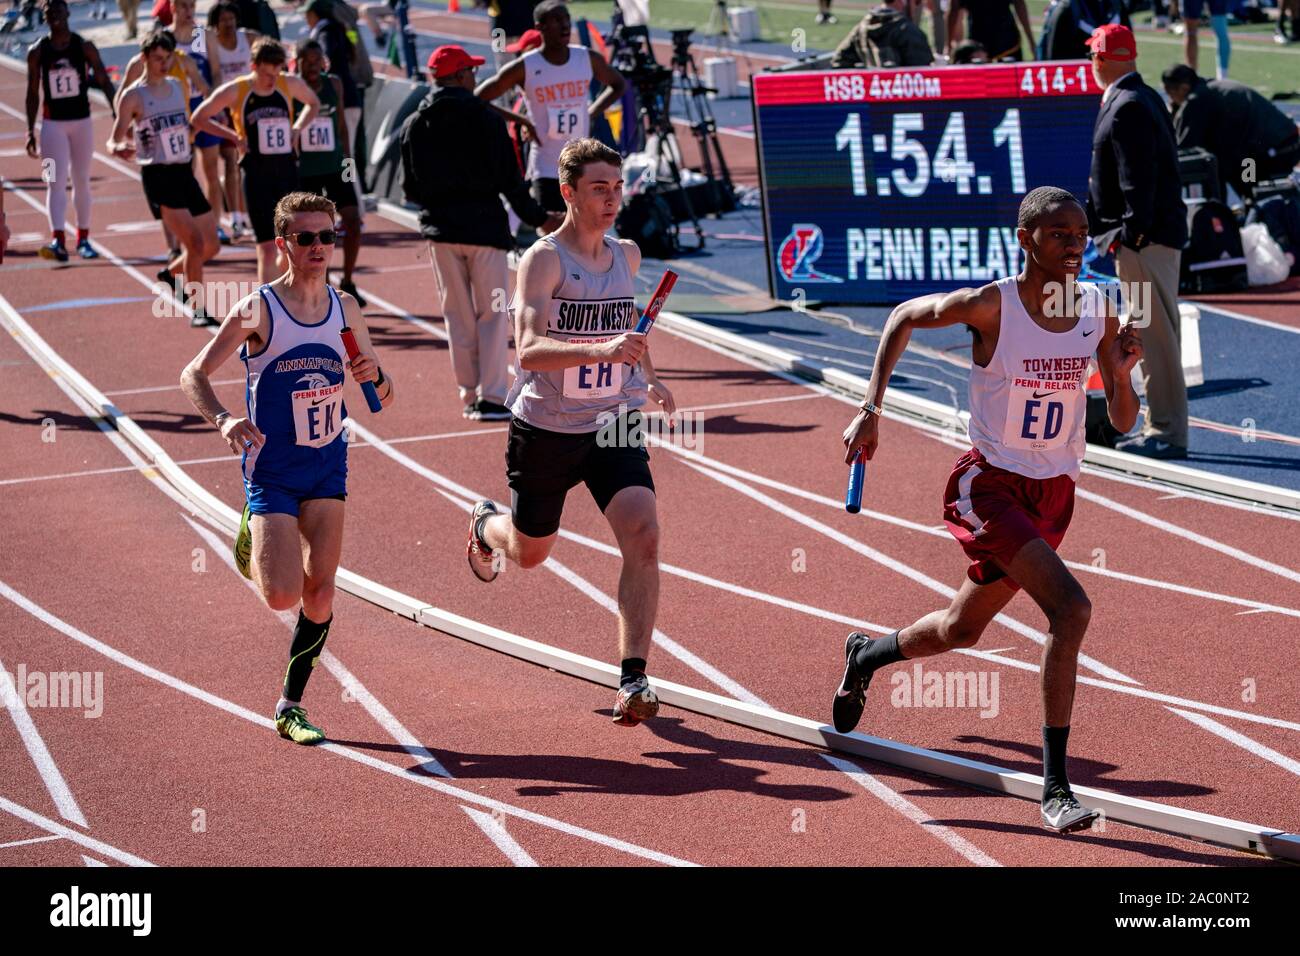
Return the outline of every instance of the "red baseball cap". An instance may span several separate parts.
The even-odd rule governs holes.
[[[1095,29],[1088,40],[1088,48],[1104,60],[1119,61],[1131,61],[1136,59],[1136,41],[1130,28],[1118,23],[1108,23]]]
[[[519,53],[527,51],[543,45],[543,38],[539,30],[533,29],[529,29],[522,34],[517,41],[505,47],[505,51],[511,53]]]
[[[486,62],[485,58],[472,56],[459,45],[445,45],[439,47],[431,54],[427,64],[428,68],[433,72],[435,78],[445,78],[463,69],[480,66]]]

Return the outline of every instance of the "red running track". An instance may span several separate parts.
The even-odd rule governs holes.
[[[192,518],[126,457],[14,341],[0,343],[0,474],[12,544],[0,558],[0,659],[8,670],[103,672],[103,715],[33,707],[29,727],[0,721],[8,775],[0,796],[27,811],[0,813],[0,845],[41,838],[54,826],[156,863],[616,863],[620,862],[1071,865],[1259,864],[1241,854],[1113,823],[1103,832],[1061,839],[1038,829],[1032,804],[858,759],[852,761],[675,709],[631,732],[607,724],[611,692],[420,628],[343,594],[326,666],[318,669],[306,703],[339,746],[326,751],[291,747],[268,728],[289,632],[225,563],[226,539]],[[944,603],[936,589],[958,584],[965,563],[954,543],[937,533],[942,482],[959,450],[951,439],[888,421],[864,505],[895,520],[848,516],[833,506],[845,476],[836,451],[847,405],[666,333],[655,337],[656,364],[684,407],[703,411],[703,460],[655,450],[666,571],[652,675],[825,719],[847,621],[894,628]],[[1296,831],[1294,637],[1300,599],[1290,521],[1087,474],[1063,555],[1080,569],[1095,609],[1074,723],[1071,771],[1074,782]],[[359,422],[380,440],[354,444],[344,566],[445,609],[601,660],[613,656],[617,561],[597,547],[565,538],[551,567],[479,584],[463,564],[464,509],[438,492],[440,478],[504,499],[502,430],[460,419],[424,245],[402,226],[371,216],[360,284],[396,308],[366,309],[384,365],[399,386],[396,406]],[[237,465],[174,387],[179,370],[206,339],[179,319],[154,318],[150,290],[109,259],[57,267],[33,257],[30,246],[5,261],[3,295],[59,353],[110,396],[201,483],[234,507],[241,497]],[[889,672],[869,700],[863,731],[1026,771],[1038,771],[1037,610],[1022,596],[972,654],[926,660],[926,670],[981,672],[998,681],[997,709],[891,707]],[[96,231],[106,249],[150,276],[160,238],[128,226],[148,219],[138,184],[120,169],[96,162]],[[66,837],[0,849],[6,863],[54,864],[117,859]],[[589,499],[572,495],[565,528],[608,548],[613,540]],[[253,268],[250,247],[224,250],[209,278],[247,280]],[[39,203],[26,159],[2,157],[0,171]],[[40,214],[10,194],[15,231],[39,231]],[[238,408],[240,385],[227,384],[222,398]],[[233,361],[218,380],[240,378]],[[3,118],[0,137],[20,127]]]

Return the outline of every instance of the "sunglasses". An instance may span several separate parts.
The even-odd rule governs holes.
[[[306,248],[312,246],[318,239],[322,245],[334,245],[337,238],[336,230],[326,229],[318,232],[302,231],[284,236],[285,239],[293,238],[298,246]]]

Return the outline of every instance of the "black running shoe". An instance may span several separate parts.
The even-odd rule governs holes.
[[[479,400],[477,404],[478,408],[478,420],[487,421],[509,421],[513,416],[511,410],[506,406],[486,400]]]
[[[353,297],[357,302],[358,306],[364,308],[368,303],[358,291],[354,283],[350,282],[340,282],[338,287],[340,291],[345,292]]]
[[[1093,824],[1101,815],[1101,811],[1083,807],[1069,790],[1058,788],[1043,802],[1040,809],[1042,824],[1047,829],[1060,833],[1069,833],[1091,828]]]
[[[857,652],[873,640],[866,635],[855,631],[848,635],[845,645],[846,666],[841,684],[834,698],[832,707],[834,728],[839,732],[844,733],[852,732],[859,722],[865,707],[865,693],[871,679],[871,674],[860,676],[855,660]]]

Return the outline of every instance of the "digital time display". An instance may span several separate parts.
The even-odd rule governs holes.
[[[762,180],[769,280],[774,297],[888,305],[919,294],[981,284],[1019,271],[1020,250],[1015,234],[1016,215],[1023,195],[1037,186],[1056,185],[1086,197],[1093,128],[1102,95],[1086,62],[1056,61],[1046,63],[887,70],[756,74],[752,81],[756,131]]]

